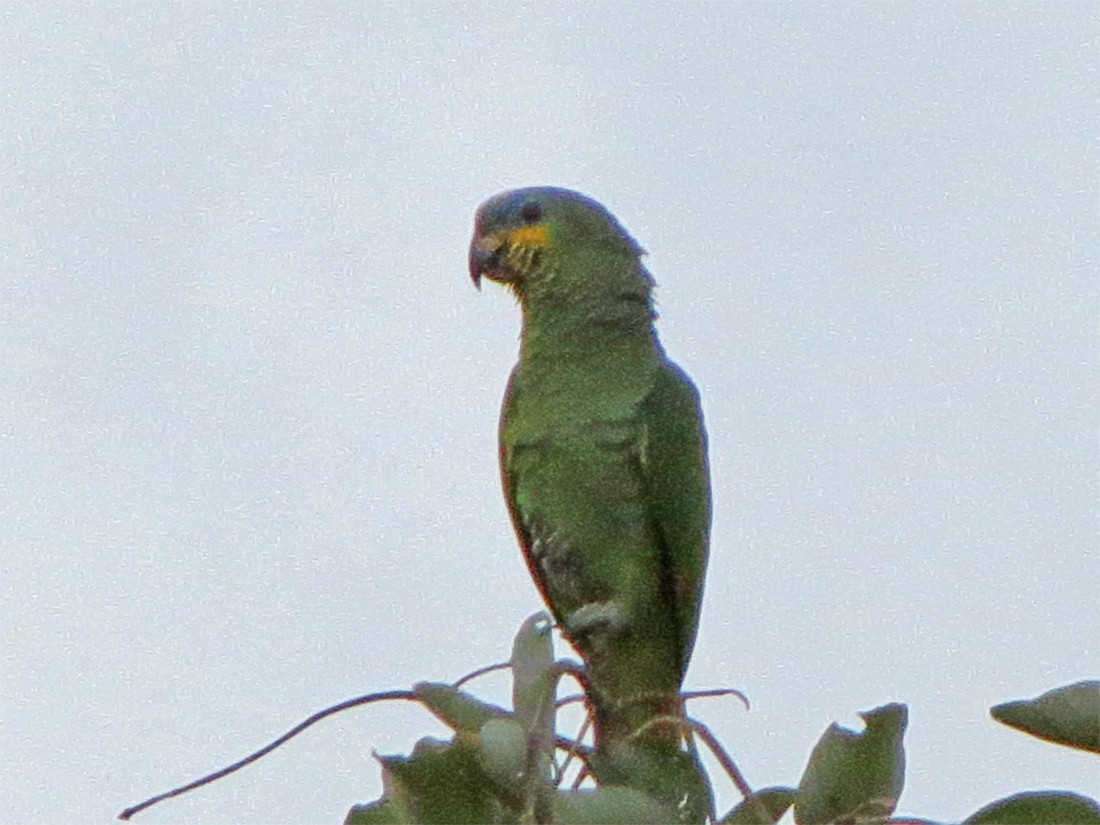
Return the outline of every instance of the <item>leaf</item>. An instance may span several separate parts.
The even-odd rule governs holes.
[[[523,751],[507,769],[526,780],[523,796],[524,821],[542,822],[551,819],[551,798],[554,792],[550,779],[555,747],[556,710],[555,701],[557,678],[551,635],[552,621],[547,613],[539,612],[526,619],[515,638],[510,662],[513,678],[513,707],[520,732]],[[486,759],[503,759],[504,749],[516,748],[516,743],[505,740],[515,733],[493,729],[491,721],[482,728],[483,750],[491,747],[497,749],[491,753],[486,750]],[[486,770],[495,776],[499,762],[486,763]]]
[[[758,791],[743,800],[721,821],[721,825],[771,825],[779,820],[796,799],[797,793],[796,789],[785,787],[774,787]]]
[[[369,804],[353,806],[344,821],[344,825],[412,825],[412,820],[408,818],[407,813],[401,805],[393,800],[383,799]]]
[[[666,825],[677,820],[674,814],[647,795],[635,789],[615,786],[605,786],[592,790],[566,791],[555,793],[553,801],[553,821],[573,825],[619,825],[623,823],[635,823],[639,825]]]
[[[907,707],[901,704],[890,704],[861,714],[866,730],[859,734],[843,729],[834,723],[825,732],[814,748],[800,783],[795,803],[795,820],[801,825],[815,825],[853,819],[885,819],[893,812],[904,784],[904,760],[903,737],[907,722]]]
[[[395,756],[379,757],[390,776],[389,796],[393,797],[407,808],[411,821],[423,825],[446,825],[450,823],[491,823],[504,821],[503,809],[491,790],[491,785],[480,766],[476,746],[462,740],[447,743],[428,738],[418,741],[411,757]]]
[[[528,618],[521,627],[515,638],[512,651],[511,662],[513,677],[513,708],[524,728],[529,731],[549,732],[553,730],[554,674],[553,646],[550,632],[551,620],[545,612],[539,612]]]
[[[526,761],[527,741],[525,731],[515,719],[502,719],[489,720],[481,729],[479,755],[481,765],[488,777],[502,787],[517,790],[522,787],[526,772]]]
[[[483,702],[463,691],[445,683],[420,682],[413,686],[412,693],[435,716],[457,732],[468,734],[477,734],[485,723],[491,719],[509,715],[506,711],[498,706]]]
[[[964,821],[963,825],[1097,825],[1100,821],[1100,808],[1094,800],[1068,792],[1043,791],[1022,793],[994,802],[984,807]]]
[[[990,712],[994,719],[1042,739],[1083,750],[1100,753],[1100,681],[1082,681],[1077,683],[1051,690],[1034,699],[1009,702],[991,707]]]

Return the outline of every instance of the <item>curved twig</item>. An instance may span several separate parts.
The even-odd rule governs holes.
[[[689,718],[687,719],[696,735],[700,737],[714,755],[744,798],[752,797],[753,791],[732,759],[706,725],[695,719]]]
[[[746,710],[750,710],[750,703],[746,695],[742,692],[736,689],[728,688],[722,689],[713,689],[693,691],[685,691],[680,694],[683,699],[711,698],[733,696],[739,699],[744,706]]]
[[[136,814],[164,800],[179,796],[229,775],[256,761],[282,745],[316,723],[329,716],[347,709],[380,701],[396,700],[400,699],[414,701],[418,698],[410,691],[398,690],[365,695],[348,700],[318,712],[309,717],[267,745],[240,760],[190,783],[150,798],[139,804],[126,809],[119,814],[118,819],[126,821]]]
[[[453,683],[451,687],[458,688],[472,680],[488,673],[511,668],[511,662],[501,662],[479,668],[463,676]]]

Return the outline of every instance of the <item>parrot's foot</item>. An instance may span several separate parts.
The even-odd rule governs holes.
[[[617,604],[611,600],[607,602],[592,602],[584,605],[571,613],[565,622],[569,635],[580,637],[591,637],[595,635],[612,635],[627,625],[627,617]]]

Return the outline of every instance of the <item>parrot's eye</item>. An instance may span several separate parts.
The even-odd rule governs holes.
[[[520,216],[524,222],[530,224],[538,222],[542,217],[542,208],[537,202],[528,202],[521,207]]]

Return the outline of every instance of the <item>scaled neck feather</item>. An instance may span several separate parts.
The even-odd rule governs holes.
[[[523,309],[522,354],[524,358],[537,357],[541,354],[551,357],[568,357],[569,353],[609,349],[649,349],[657,346],[653,323],[656,317],[652,301],[652,278],[637,258],[626,261],[606,262],[591,275],[583,278],[563,277],[561,261],[547,261],[537,277],[529,278],[516,292]]]

